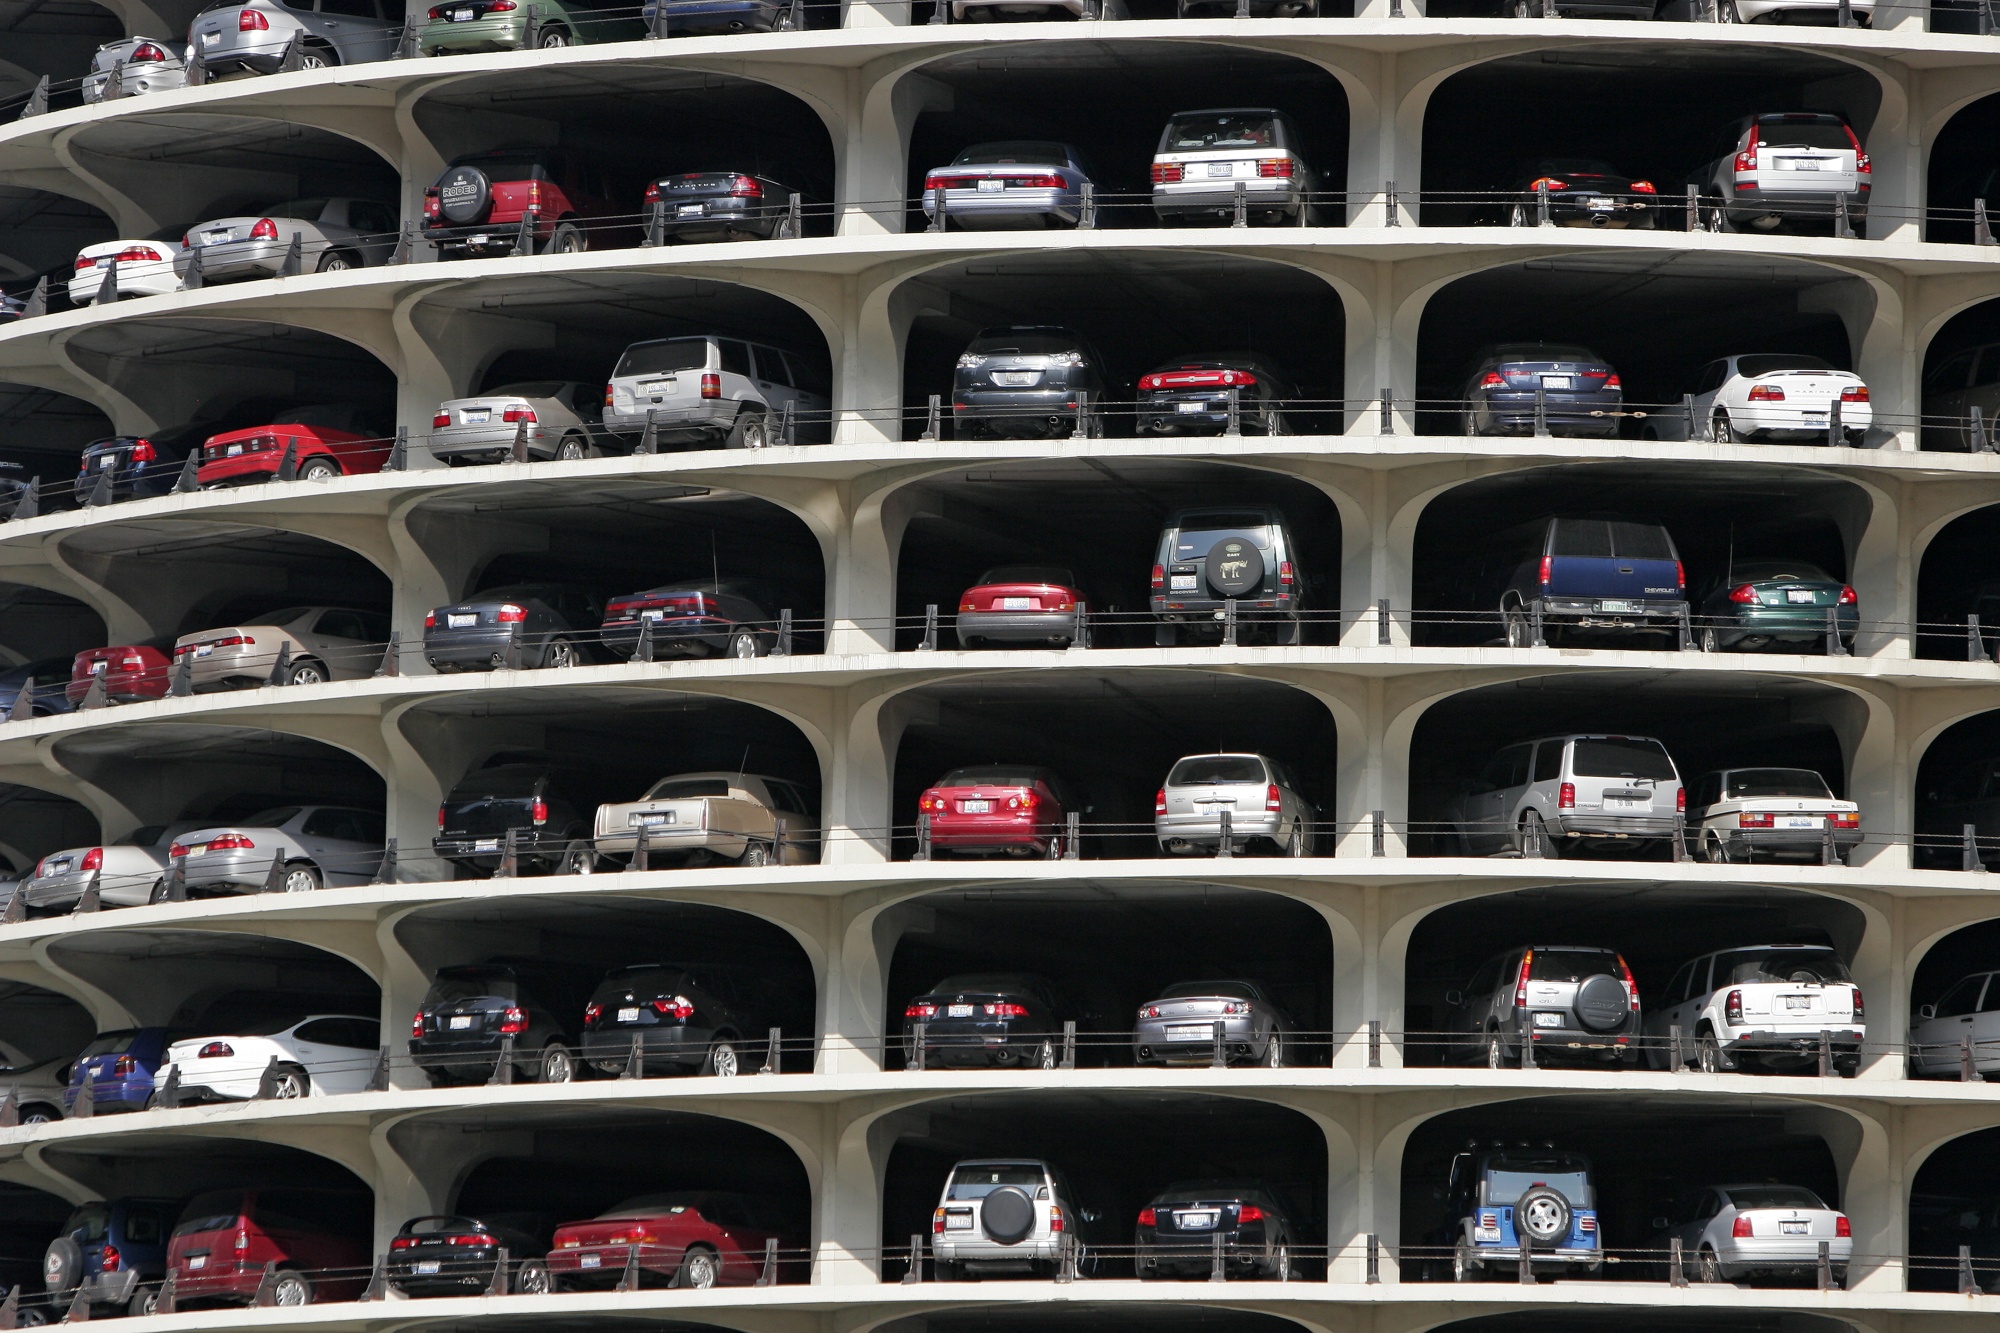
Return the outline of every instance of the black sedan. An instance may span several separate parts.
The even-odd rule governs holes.
[[[1140,435],[1221,435],[1229,427],[1229,401],[1233,391],[1237,402],[1238,428],[1243,434],[1282,435],[1290,433],[1284,407],[1298,396],[1295,386],[1269,361],[1252,353],[1193,354],[1176,358],[1142,376],[1138,382],[1137,428]]]
[[[1277,1279],[1296,1275],[1292,1251],[1296,1243],[1292,1222],[1274,1190],[1253,1182],[1197,1181],[1175,1183],[1153,1198],[1138,1214],[1135,1236],[1135,1270],[1141,1280],[1180,1276],[1207,1276],[1212,1272],[1216,1236],[1221,1236],[1225,1271]]]
[[[504,668],[563,668],[589,661],[588,645],[602,617],[602,607],[594,595],[585,589],[560,584],[519,584],[489,589],[458,603],[433,609],[425,618],[424,652],[426,661],[439,673]]]
[[[1466,435],[1531,435],[1536,432],[1538,395],[1542,405],[1542,419],[1551,435],[1615,438],[1622,404],[1622,384],[1616,370],[1587,347],[1522,342],[1485,348],[1471,370],[1458,397],[1468,405],[1461,415]]]
[[[511,832],[518,869],[574,870],[592,861],[587,824],[578,809],[561,795],[549,765],[535,762],[501,762],[464,775],[440,804],[433,850],[443,860],[462,871],[490,873],[500,865]]]
[[[790,186],[757,174],[732,171],[697,171],[664,176],[649,183],[643,198],[649,211],[659,206],[663,239],[672,242],[720,241],[746,239],[797,239],[790,207],[791,195],[800,194],[801,209],[816,201]]]
[[[650,625],[654,657],[698,656],[747,658],[767,655],[776,643],[777,620],[761,605],[768,591],[750,583],[725,581],[705,584],[671,584],[609,600],[605,607],[600,637],[607,650],[626,660],[636,656],[644,627]]]
[[[504,1254],[509,1261],[540,1258],[548,1250],[552,1228],[547,1222],[521,1215],[505,1215],[484,1219],[450,1215],[428,1215],[406,1221],[391,1241],[384,1268],[388,1284],[407,1296],[422,1297],[479,1294],[493,1287],[496,1269]]]
[[[633,965],[614,971],[597,986],[584,1010],[583,1055],[592,1065],[605,1072],[625,1072],[637,1041],[643,1077],[668,1072],[735,1076],[761,1065],[755,1038],[768,1032],[768,1024],[745,1010],[746,980],[722,969],[654,963]]]
[[[1547,158],[1523,167],[1517,176],[1516,201],[1504,206],[1506,223],[1515,227],[1539,225],[1541,192],[1546,188],[1550,224],[1560,226],[1617,229],[1651,229],[1657,226],[1658,191],[1652,182],[1627,175],[1598,160]]]
[[[1097,406],[1103,399],[1102,360],[1091,345],[1071,329],[1048,326],[1017,326],[988,329],[977,335],[957,361],[951,398],[956,438],[1058,438],[1076,433],[1079,416],[1086,411],[1080,394],[1089,394],[1087,435],[1101,435],[1102,419]]]
[[[1037,975],[1017,974],[973,974],[948,977],[905,1006],[905,1055],[913,1067],[919,1057],[918,1026],[922,1024],[921,1058],[925,1066],[1056,1068],[1063,1023],[1068,1016],[1052,984]]]

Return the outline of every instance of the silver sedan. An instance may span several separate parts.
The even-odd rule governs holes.
[[[1076,226],[1082,215],[1083,189],[1090,182],[1076,149],[1064,143],[1041,141],[1004,141],[975,145],[961,152],[950,165],[930,171],[924,180],[923,205],[926,216],[935,220],[941,192],[946,225],[968,230],[1039,229]]]
[[[89,72],[83,78],[80,91],[84,104],[94,104],[108,99],[186,87],[186,70],[183,60],[170,43],[143,36],[131,36],[100,46],[93,56]]]
[[[1656,1219],[1656,1226],[1682,1241],[1683,1262],[1691,1268],[1690,1277],[1703,1282],[1734,1281],[1756,1275],[1803,1276],[1816,1270],[1820,1243],[1826,1243],[1835,1286],[1842,1286],[1854,1250],[1848,1216],[1826,1205],[1813,1191],[1793,1185],[1766,1184],[1716,1186],[1696,1191],[1680,1200],[1674,1217]]]
[[[1210,980],[1175,984],[1166,988],[1159,997],[1140,1006],[1133,1039],[1135,1063],[1141,1065],[1210,1064],[1214,1057],[1216,1024],[1221,1024],[1224,1063],[1253,1063],[1276,1069],[1285,1065],[1288,1019],[1259,983],[1246,980]]]
[[[370,883],[380,866],[385,842],[385,820],[380,812],[329,806],[288,806],[263,811],[239,823],[193,830],[174,839],[168,861],[182,863],[185,886],[191,896],[258,892],[269,882],[274,863],[281,867],[277,888],[286,893]]]
[[[600,390],[572,382],[539,381],[507,385],[475,396],[445,401],[436,411],[427,445],[434,457],[450,465],[506,462],[511,457],[515,439],[525,426],[527,451],[531,460],[571,460],[596,455],[612,437],[601,426]]]
[[[190,227],[183,239],[183,249],[175,259],[176,274],[185,279],[197,253],[201,256],[203,282],[270,278],[280,274],[294,237],[300,238],[300,272],[329,272],[383,264],[395,253],[398,224],[394,208],[381,202],[341,197],[286,200],[259,213],[213,219]]]

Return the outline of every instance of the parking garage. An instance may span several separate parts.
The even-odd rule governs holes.
[[[51,1077],[96,1034],[96,1026],[87,1010],[74,999],[22,981],[0,982],[0,1064],[10,1070],[25,1071],[47,1064]],[[37,1113],[54,1120],[60,1110],[53,1088],[21,1089],[16,1105],[25,1120],[32,1120]]]
[[[1133,1013],[1169,986],[1206,980],[1251,979],[1282,1008],[1290,1031],[1283,1061],[1294,1066],[1324,1064],[1328,1057],[1333,962],[1328,927],[1311,907],[1274,894],[1196,883],[1124,884],[1008,884],[1008,887],[933,893],[895,910],[901,928],[888,973],[884,1031],[897,1036],[904,1030],[904,1006],[948,977],[970,974],[1023,974],[1043,979],[1064,1012],[1055,1018],[1077,1023],[1076,1062],[1081,1067],[1121,1067],[1133,1064]],[[899,1068],[905,1051],[893,1040],[886,1067]]]
[[[1054,771],[1081,810],[1080,855],[1086,859],[1161,856],[1154,832],[1152,799],[1179,757],[1210,753],[1263,753],[1294,770],[1303,799],[1316,808],[1314,837],[1319,852],[1331,849],[1334,817],[1335,737],[1332,717],[1312,696],[1285,686],[1215,675],[1154,671],[1138,674],[1105,670],[1077,680],[1068,672],[1048,672],[1041,680],[989,679],[927,686],[910,692],[900,705],[907,723],[896,754],[892,812],[897,860],[914,851],[917,803],[925,788],[959,766],[996,764],[1042,766]],[[1276,847],[1259,847],[1248,854],[1276,854]]]
[[[1411,744],[1410,789],[1413,855],[1456,854],[1461,832],[1477,832],[1489,816],[1480,806],[1479,769],[1501,746],[1547,736],[1595,734],[1652,737],[1664,744],[1684,784],[1692,785],[1704,774],[1733,766],[1794,767],[1817,770],[1837,798],[1845,792],[1847,779],[1842,734],[1857,735],[1860,704],[1845,693],[1808,682],[1741,672],[1723,675],[1614,671],[1589,677],[1538,677],[1461,693],[1432,706],[1418,722]],[[1668,839],[1575,839],[1583,846],[1565,847],[1559,838],[1551,854],[1666,860]],[[1862,810],[1864,829],[1888,814]]]
[[[1702,49],[1651,46],[1631,38],[1621,43],[1540,51],[1474,65],[1443,82],[1427,104],[1424,123],[1424,225],[1473,225],[1503,222],[1521,187],[1538,175],[1542,159],[1594,159],[1656,186],[1667,226],[1684,227],[1684,185],[1720,154],[1719,142],[1735,119],[1755,114],[1807,110],[1840,113],[1865,145],[1881,97],[1876,79],[1845,61],[1756,46]],[[1657,329],[1634,333],[1671,343],[1673,334]],[[1893,223],[1885,218],[1872,226],[1878,233]],[[1576,115],[1579,105],[1593,108],[1589,116]]]
[[[1323,1280],[1326,1270],[1327,1158],[1324,1134],[1310,1119],[1295,1111],[1245,1099],[1180,1093],[1118,1093],[1003,1094],[936,1101],[889,1118],[895,1137],[883,1174],[883,1246],[890,1255],[907,1248],[911,1234],[930,1234],[932,1213],[954,1164],[966,1160],[1039,1159],[1058,1169],[1073,1189],[1079,1239],[1086,1248],[1086,1276],[1131,1277],[1134,1227],[1139,1210],[1176,1182],[1259,1181],[1282,1203],[1292,1225],[1294,1264],[1307,1280]],[[900,1277],[904,1266],[889,1257],[882,1266],[885,1280]]]
[[[29,288],[42,274],[50,274],[51,296],[59,306],[65,296],[72,261],[83,247],[116,239],[118,234],[112,220],[98,208],[68,196],[14,185],[0,186],[0,255],[0,280],[9,290]],[[0,74],[0,100],[5,98],[5,74]],[[87,63],[91,54],[86,50],[82,62]]]
[[[100,837],[97,817],[81,803],[40,788],[14,784],[0,784],[0,860],[4,860],[11,872],[26,873],[47,853],[76,845],[89,843]]]
[[[1139,423],[1134,414],[1140,376],[1188,358],[1249,352],[1266,358],[1284,378],[1280,430],[1291,435],[1339,432],[1345,333],[1343,306],[1334,288],[1310,273],[1270,261],[1178,252],[1138,254],[1093,251],[970,260],[939,266],[903,285],[915,311],[904,352],[904,438],[914,438],[926,428],[929,395],[940,395],[949,410],[957,361],[980,330],[1021,325],[1060,326],[1081,336],[1087,356],[1094,350],[1103,387],[1095,432],[1108,437],[1129,437]],[[1062,421],[1045,429],[1067,437],[1075,425]],[[1254,421],[1244,429],[1254,435],[1263,428]]]
[[[1610,515],[1666,528],[1684,568],[1693,626],[1699,643],[1703,602],[1735,581],[1736,570],[1769,560],[1804,561],[1837,580],[1847,577],[1848,553],[1858,545],[1871,511],[1869,497],[1857,486],[1800,468],[1707,465],[1696,475],[1683,468],[1628,463],[1540,468],[1461,484],[1430,501],[1419,520],[1414,545],[1413,596],[1417,615],[1412,639],[1420,645],[1502,644],[1501,597],[1516,578],[1526,546],[1511,540],[1522,529],[1538,557],[1542,543],[1530,527],[1554,518]],[[1554,641],[1565,647],[1679,648],[1678,635],[1565,630]],[[1765,646],[1778,651],[1824,652],[1824,643],[1775,642]],[[1861,606],[1863,624],[1871,620],[1871,607]]]
[[[1833,899],[1777,889],[1658,884],[1609,884],[1540,888],[1473,899],[1431,912],[1413,930],[1406,954],[1404,1013],[1406,1062],[1415,1066],[1485,1061],[1484,1050],[1467,1041],[1453,1041],[1448,1034],[1469,1033],[1468,1016],[1485,997],[1467,994],[1468,980],[1491,957],[1519,946],[1614,949],[1631,968],[1643,1006],[1652,1007],[1682,963],[1720,949],[1782,942],[1825,946],[1852,960],[1866,924],[1859,910]],[[1555,1053],[1538,1054],[1538,1061],[1557,1064]]]
[[[901,1318],[881,1325],[882,1333],[1301,1333],[1301,1324],[1262,1312],[1179,1305],[1094,1305],[1064,1301],[1061,1305],[1021,1309],[951,1310]]]
[[[0,382],[0,456],[19,467],[21,477],[40,477],[44,484],[66,482],[75,474],[79,452],[87,442],[113,433],[110,420],[101,410],[83,400],[39,386]]]
[[[1772,1097],[1708,1098],[1580,1094],[1561,1098],[1532,1098],[1449,1112],[1426,1121],[1410,1134],[1402,1159],[1401,1272],[1403,1280],[1451,1281],[1451,1246],[1462,1232],[1446,1206],[1445,1191],[1455,1156],[1514,1147],[1582,1154],[1589,1162],[1601,1246],[1607,1259],[1596,1279],[1666,1282],[1667,1241],[1652,1219],[1673,1215],[1680,1200],[1691,1190],[1746,1180],[1788,1184],[1810,1189],[1834,1209],[1840,1206],[1839,1173],[1828,1143],[1810,1126],[1816,1115]],[[1511,1269],[1488,1276],[1514,1280]]]
[[[1339,634],[1341,528],[1337,508],[1318,488],[1281,474],[1200,463],[1092,459],[974,468],[934,476],[903,491],[909,511],[897,568],[898,649],[909,650],[921,641],[927,605],[937,605],[942,616],[939,647],[959,647],[950,618],[963,592],[999,566],[1059,566],[1070,571],[1090,607],[1092,647],[1152,646],[1156,626],[1148,610],[1150,569],[1158,559],[1164,525],[1179,508],[1272,507],[1283,516],[1305,613],[1301,643],[1334,643]]]
[[[1824,267],[1795,260],[1677,251],[1642,254],[1578,253],[1492,268],[1457,280],[1438,291],[1425,307],[1420,327],[1416,376],[1420,432],[1463,436],[1470,375],[1487,347],[1538,342],[1585,347],[1608,362],[1622,380],[1624,415],[1603,428],[1618,438],[1684,440],[1690,437],[1683,395],[1694,393],[1702,367],[1719,358],[1744,352],[1814,355],[1843,370],[1852,367],[1851,336],[1837,311],[1848,305],[1872,310],[1872,299],[1857,278],[1844,278]],[[1868,441],[1879,444],[1885,426],[1909,424],[1878,422]],[[1710,423],[1695,422],[1695,436],[1701,438]]]
[[[1987,506],[1962,515],[1943,526],[1924,548],[1918,571],[1915,655],[1920,658],[1950,661],[1992,659],[2000,639],[2000,582],[1986,577],[1986,554],[2000,538],[2000,506]]]

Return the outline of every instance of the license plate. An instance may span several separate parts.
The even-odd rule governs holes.
[[[476,852],[486,852],[499,850],[501,840],[497,838],[475,839],[471,849]]]
[[[664,812],[641,812],[632,814],[628,820],[631,827],[659,827],[677,824],[677,812],[672,811]]]
[[[1546,390],[1567,390],[1573,388],[1573,377],[1566,375],[1559,375],[1543,374],[1541,378],[1541,387]]]
[[[1610,211],[1616,208],[1616,204],[1614,200],[1602,197],[1589,197],[1579,201],[1582,207],[1595,211]]]
[[[70,870],[72,863],[71,858],[63,858],[47,862],[46,871],[47,875],[55,875],[65,873]]]
[[[207,1256],[191,1256],[187,1262],[187,1266],[191,1269],[200,1269],[205,1268],[207,1261]]]
[[[198,659],[212,656],[214,649],[214,644],[202,644],[196,646],[194,650],[194,656]]]
[[[1533,1017],[1533,1025],[1538,1028],[1552,1028],[1559,1027],[1561,1023],[1561,1015],[1553,1012],[1534,1012]]]
[[[588,1253],[580,1256],[579,1263],[581,1268],[590,1269],[600,1268],[602,1261],[601,1256],[594,1253]]]
[[[1208,404],[1198,401],[1180,401],[1175,404],[1176,413],[1189,414],[1204,412],[1207,408]]]
[[[959,802],[960,813],[979,814],[990,813],[993,803],[988,799],[966,799]]]
[[[1811,604],[1815,599],[1815,594],[1809,590],[1787,590],[1786,597],[1788,603],[1797,604]]]
[[[475,626],[478,622],[478,613],[466,613],[464,614],[447,614],[447,628],[466,628]]]
[[[947,1213],[946,1230],[971,1230],[973,1226],[973,1220],[970,1214]]]
[[[702,203],[678,205],[676,212],[677,217],[686,218],[703,216],[707,210]]]
[[[1002,610],[1033,610],[1038,609],[1036,599],[1024,596],[1022,597],[1004,597],[1000,599]]]
[[[1601,612],[1612,613],[1630,613],[1637,610],[1637,604],[1629,600],[1605,599],[1599,601],[1598,608]]]
[[[1170,589],[1175,592],[1194,592],[1197,587],[1197,576],[1190,574],[1173,574],[1170,579]]]
[[[951,1004],[946,1006],[947,1017],[964,1018],[973,1016],[975,1006],[968,1004]]]
[[[991,193],[1004,191],[1005,183],[1003,179],[995,178],[985,178],[978,181],[975,190],[980,193]]]
[[[642,610],[640,618],[644,621],[659,623],[664,620],[667,614],[663,609]]]
[[[203,232],[202,239],[204,245],[211,245],[225,243],[231,240],[233,234],[228,228]]]
[[[1224,178],[1233,176],[1235,172],[1235,163],[1218,162],[1207,164],[1207,175],[1212,178]]]
[[[1806,1011],[1815,1007],[1814,997],[1808,996],[1785,996],[1785,1006],[1788,1011]]]
[[[1825,821],[1820,817],[1815,816],[1792,816],[1783,818],[1782,827],[1789,829],[1816,829],[1821,827]]]
[[[474,10],[470,8],[459,8],[451,11],[451,21],[456,22],[465,22],[474,20],[477,16]]]
[[[1006,386],[1032,386],[1041,373],[1036,371],[995,371],[992,378],[996,384]]]
[[[97,462],[96,466],[101,470],[108,470],[114,467],[118,461],[115,455],[107,455],[100,458]]]
[[[220,31],[206,31],[201,34],[201,41],[204,48],[210,48],[218,44],[221,36]]]
[[[90,664],[89,669],[89,674],[94,675],[98,675],[103,674],[107,671],[109,664],[108,660],[99,660]]]
[[[1205,1041],[1212,1040],[1213,1034],[1212,1026],[1208,1024],[1171,1024],[1166,1027],[1166,1039],[1172,1041]]]
[[[225,447],[225,457],[235,457],[241,455],[244,451],[244,446],[240,444],[230,444]]]
[[[1650,808],[1652,801],[1643,799],[1606,797],[1603,801],[1603,808],[1608,811],[1630,811]]]
[[[1801,159],[1803,160],[1780,161],[1778,165],[1783,169],[1802,171],[1819,171],[1824,169],[1824,165],[1821,161],[1812,159]]]
[[[440,1273],[440,1260],[422,1260],[415,1263],[413,1267],[414,1274],[421,1276],[434,1275]]]
[[[1802,1221],[1780,1221],[1781,1234],[1788,1235],[1803,1235],[1808,1234],[1809,1223]]]
[[[471,1028],[473,1020],[471,1015],[457,1015],[449,1017],[448,1028],[452,1030],[466,1030]]]
[[[464,424],[487,424],[490,420],[491,413],[490,409],[467,409],[462,412],[462,420]]]
[[[1201,1230],[1212,1229],[1217,1223],[1219,1216],[1218,1211],[1209,1210],[1205,1211],[1182,1211],[1174,1214],[1178,1228],[1182,1230]]]
[[[635,1022],[639,1020],[640,1010],[637,1006],[617,1009],[617,1022]]]
[[[188,857],[193,857],[205,854],[208,848],[208,844],[204,843],[200,844],[186,844],[186,852]]]

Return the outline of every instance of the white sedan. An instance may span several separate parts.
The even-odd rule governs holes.
[[[1826,442],[1833,402],[1839,401],[1843,443],[1858,447],[1872,422],[1869,388],[1856,374],[1838,369],[1816,356],[1791,354],[1732,355],[1710,363],[1700,374],[1694,398],[1694,422],[1713,442]]]
[[[1843,861],[1863,841],[1858,803],[1833,797],[1823,776],[1812,769],[1748,768],[1723,770],[1703,776],[1691,789],[1686,816],[1688,835],[1706,861],[1721,863],[1790,858],[1812,861],[1822,856],[1826,834],[1830,826],[1836,855]]]
[[[167,1062],[156,1072],[156,1088],[178,1070],[181,1102],[243,1100],[257,1098],[267,1070],[271,1071],[273,1097],[287,1099],[365,1091],[373,1076],[379,1051],[379,1025],[376,1019],[347,1015],[316,1015],[300,1020],[287,1018],[282,1026],[257,1026],[238,1034],[199,1037],[172,1043]]]
[[[183,248],[177,242],[154,240],[116,240],[87,246],[77,254],[68,288],[69,300],[78,307],[91,305],[99,299],[107,270],[113,271],[116,296],[125,297],[170,294],[182,290],[182,279],[176,274],[174,261]]]
[[[1853,1248],[1849,1218],[1803,1187],[1779,1184],[1715,1186],[1693,1192],[1682,1200],[1673,1219],[1657,1219],[1670,1238],[1681,1238],[1683,1262],[1690,1278],[1704,1282],[1733,1281],[1755,1275],[1800,1276],[1816,1272],[1819,1244],[1827,1243],[1834,1285],[1843,1287]]]

